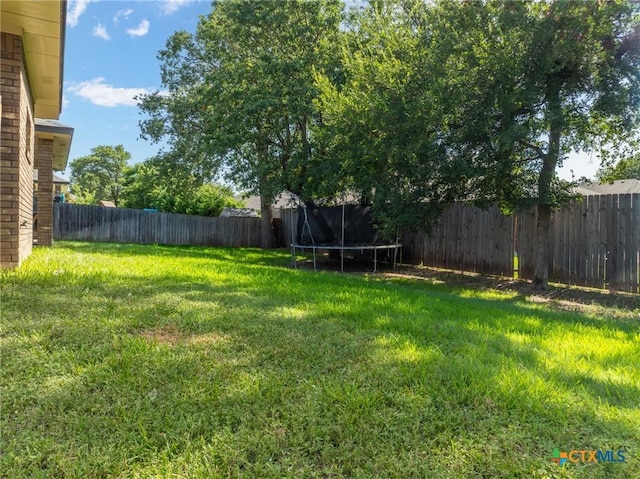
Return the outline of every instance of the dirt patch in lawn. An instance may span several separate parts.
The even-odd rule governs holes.
[[[152,342],[174,346],[184,341],[183,336],[179,329],[175,326],[168,325],[158,328],[145,330],[140,333],[143,338],[150,342]]]
[[[373,273],[373,263],[371,259],[365,260],[349,259],[344,261],[344,273],[375,274],[381,277],[414,279],[427,281],[433,284],[444,284],[457,288],[480,289],[491,289],[517,293],[517,298],[532,302],[549,304],[553,309],[599,314],[605,314],[622,318],[640,320],[640,295],[558,284],[550,284],[549,290],[545,291],[534,290],[528,281],[463,272],[412,265],[398,265],[396,269],[386,262],[379,262],[377,272]],[[317,262],[317,270],[332,271],[340,271],[340,261],[330,259],[326,256],[319,256]],[[297,263],[300,269],[313,269],[313,263],[308,260]]]

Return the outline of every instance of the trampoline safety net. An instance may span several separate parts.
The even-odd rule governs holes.
[[[325,207],[309,208],[299,207],[296,238],[299,245],[340,245],[342,241],[343,206]],[[355,205],[344,205],[344,245],[375,244],[382,242],[379,232],[374,228],[371,213],[371,206]]]

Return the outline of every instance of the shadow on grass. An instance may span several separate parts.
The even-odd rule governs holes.
[[[600,306],[633,310],[640,310],[640,295],[621,292],[616,292],[551,283],[548,291],[533,290],[530,281],[492,276],[484,276],[473,273],[467,273],[408,265],[401,265],[398,270],[391,273],[394,278],[401,281],[403,276],[409,278],[413,281],[418,280],[444,284],[454,287],[472,289],[490,289],[506,291],[517,293],[519,299],[523,300],[533,296],[541,298],[553,303],[574,303],[578,305],[589,306],[596,305]]]
[[[315,476],[410,477],[529,477],[555,474],[549,459],[553,447],[603,447],[607,442],[638,446],[638,416],[611,414],[611,408],[634,410],[640,390],[634,382],[606,381],[595,372],[630,371],[638,354],[638,326],[574,313],[558,313],[510,299],[465,297],[451,287],[375,281],[368,277],[298,271],[282,268],[254,268],[253,250],[193,251],[171,247],[155,248],[65,244],[63,248],[90,255],[101,254],[138,257],[150,273],[104,265],[92,273],[71,269],[61,278],[45,274],[15,275],[5,287],[4,299],[10,351],[4,372],[15,378],[5,403],[3,422],[15,438],[7,460],[26,477],[37,469],[59,476],[97,477],[135,471],[149,475],[161,473],[152,467],[163,461],[207,462],[222,475],[253,477]],[[591,469],[564,477],[630,477],[640,470],[636,462],[624,470]],[[39,375],[20,372],[31,354],[47,366]],[[168,258],[178,262],[208,260],[207,267],[173,269],[162,261]],[[582,354],[591,344],[602,344],[603,354]],[[34,460],[19,451],[28,445],[38,451]],[[285,257],[268,252],[264,266]],[[616,351],[616,344],[627,345],[625,356]],[[572,337],[581,338],[584,344],[571,345]],[[35,277],[39,290],[30,289]]]

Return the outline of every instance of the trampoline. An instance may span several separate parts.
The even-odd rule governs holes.
[[[393,268],[395,269],[402,245],[399,241],[387,242],[379,240],[379,233],[373,226],[370,206],[356,205],[344,205],[336,207],[324,207],[310,208],[303,206],[298,207],[298,216],[296,240],[290,244],[292,257],[292,266],[297,269],[298,265],[297,258],[298,251],[312,251],[314,270],[317,270],[317,257],[319,252],[326,251],[338,251],[340,256],[340,271],[344,273],[344,263],[345,255],[355,251],[363,254],[367,251],[372,252],[373,258],[373,272],[377,272],[379,251],[387,251],[387,256],[392,255]]]

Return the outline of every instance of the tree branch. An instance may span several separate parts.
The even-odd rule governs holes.
[[[528,148],[533,150],[539,155],[540,159],[545,159],[547,155],[542,148],[539,147],[539,146],[529,142],[529,141],[522,139],[518,139],[517,141],[522,145]]]

